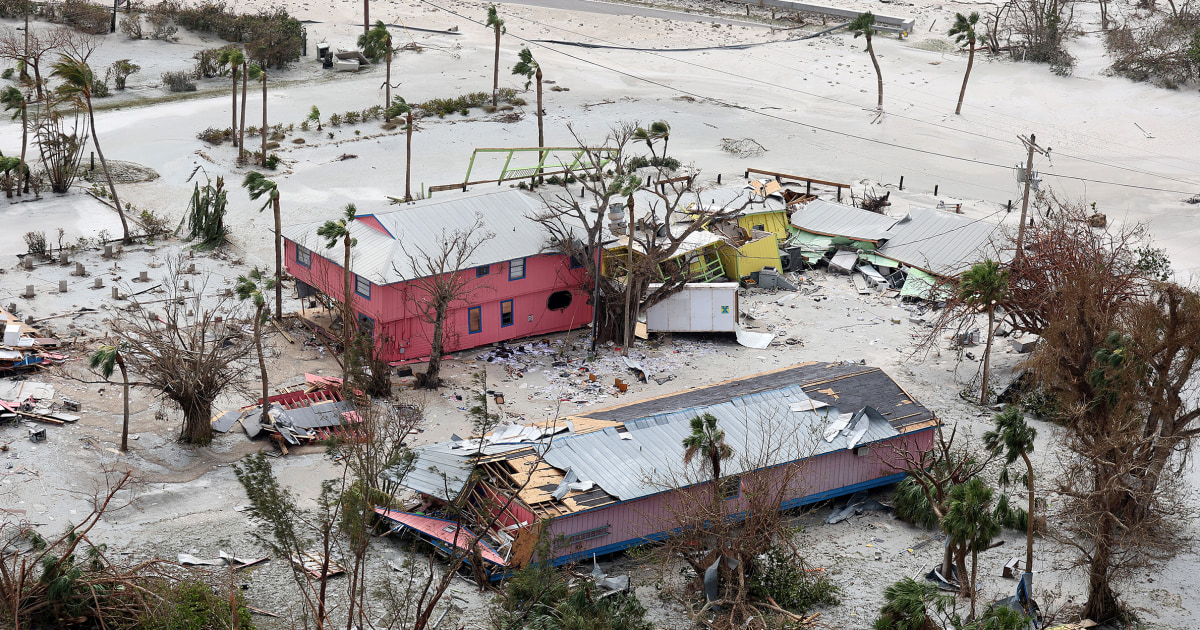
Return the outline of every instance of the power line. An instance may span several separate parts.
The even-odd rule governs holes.
[[[712,103],[736,109],[763,117],[835,135],[912,152],[953,160],[1008,170],[1010,166],[940,152],[858,135],[819,126],[748,107],[674,86],[624,70],[616,68],[554,48],[540,42],[509,33],[509,36],[517,40],[566,57],[587,65],[595,66],[613,73]],[[1081,181],[1128,188],[1187,195],[1195,193],[1188,191],[1182,191],[1114,182],[1081,177],[1055,174],[1059,177]],[[447,8],[429,0],[419,0],[423,3],[472,23],[486,27],[484,22]],[[705,68],[726,74],[732,73],[710,68]]]

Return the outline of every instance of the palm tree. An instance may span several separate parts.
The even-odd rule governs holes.
[[[959,116],[965,95],[967,84],[972,68],[977,35],[975,29],[980,17],[978,12],[972,12],[968,18],[961,13],[956,13],[955,22],[947,34],[955,37],[956,43],[961,44],[966,42],[968,49],[968,62],[955,113]]]
[[[369,0],[363,0],[364,16],[364,33],[369,32],[370,28],[369,11]]]
[[[248,190],[250,199],[255,201],[266,196],[266,200],[260,210],[260,212],[271,206],[274,214],[275,250],[276,263],[274,284],[276,301],[275,319],[279,320],[282,315],[282,259],[281,214],[279,192],[277,184],[260,173],[253,171],[245,176],[242,186]]]
[[[234,289],[240,301],[251,299],[255,307],[254,325],[253,332],[258,355],[262,388],[262,424],[269,424],[268,409],[268,378],[262,346],[261,325],[266,319],[269,311],[263,293],[277,287],[276,279],[264,276],[256,265],[248,275],[239,275]]]
[[[499,18],[496,6],[491,4],[488,9],[487,20],[485,26],[493,28],[495,37],[494,86],[493,85],[492,106],[495,107],[498,105],[498,83],[499,69],[500,41],[501,35],[506,32],[503,19]]]
[[[334,248],[340,238],[344,246],[344,281],[343,322],[343,353],[350,353],[352,335],[352,299],[354,288],[352,282],[351,265],[351,249],[358,241],[351,236],[350,227],[356,216],[356,207],[352,203],[346,205],[341,216],[334,220],[327,221],[318,229],[317,234],[321,237],[326,239],[326,248]],[[349,391],[349,361],[344,357],[342,362],[343,366],[343,391]]]
[[[977,556],[979,551],[987,549],[991,542],[1001,531],[1001,524],[995,517],[992,504],[993,491],[977,476],[964,483],[953,487],[950,492],[950,501],[943,524],[949,534],[951,543],[970,548],[972,556],[971,578],[969,590],[971,605],[970,619],[975,619],[976,603]]]
[[[121,342],[116,345],[102,345],[89,356],[89,364],[92,369],[99,369],[102,376],[107,380],[112,376],[115,368],[119,368],[122,376],[123,388],[123,402],[124,406],[122,434],[120,450],[124,452],[128,452],[129,408],[129,382],[126,364],[122,352],[128,350],[128,343]]]
[[[986,260],[973,266],[960,278],[959,298],[971,307],[984,306],[988,315],[988,330],[983,362],[981,388],[981,405],[986,405],[988,400],[988,386],[990,362],[990,354],[995,332],[995,311],[997,304],[1007,297],[1009,270],[1001,268],[999,261]]]
[[[411,188],[411,153],[413,128],[412,113],[412,109],[403,97],[397,96],[395,102],[392,102],[385,111],[385,116],[391,118],[402,114],[406,116],[406,162],[405,185],[405,201],[412,201]]]
[[[1027,523],[1027,539],[1026,572],[1033,572],[1033,545],[1035,498],[1034,491],[1034,470],[1029,454],[1035,450],[1036,429],[1028,425],[1019,407],[1010,406],[995,416],[995,429],[987,432],[983,436],[985,447],[994,452],[1003,453],[1006,461],[1006,467],[1002,473],[1002,482],[1007,482],[1007,466],[1013,464],[1019,456],[1026,465],[1026,480],[1028,496]]]
[[[394,50],[392,37],[385,24],[381,21],[377,21],[374,27],[358,38],[358,46],[363,49],[364,54],[371,58],[373,62],[377,62],[381,57],[385,59],[386,66],[385,87],[385,107],[386,109],[391,102],[391,93],[390,72]],[[385,122],[390,120],[387,109],[385,111]]]
[[[267,163],[267,149],[268,135],[267,112],[267,77],[265,69],[265,64],[260,65],[256,63],[250,65],[248,71],[251,79],[261,79],[262,85],[262,99],[263,115],[262,126],[260,130],[262,149],[260,165],[265,168]]]
[[[313,105],[308,116],[307,117],[307,121],[316,123],[317,127],[316,128],[317,132],[322,130],[321,119],[321,114],[319,108],[315,105]]]
[[[123,207],[120,201],[106,160],[100,146],[92,106],[92,99],[94,84],[94,77],[91,67],[84,61],[75,59],[63,53],[54,65],[52,74],[64,82],[57,87],[57,92],[61,97],[72,100],[85,107],[88,113],[94,147],[101,162],[111,196],[120,218],[123,230],[123,242],[132,243]]]
[[[243,58],[241,75],[242,77],[242,92],[243,96],[241,106],[240,124],[238,134],[238,145],[239,149],[238,164],[244,164],[247,153],[245,149],[246,109],[248,86],[248,79],[249,71],[248,62]]]
[[[533,57],[531,51],[526,47],[519,52],[519,60],[512,70],[513,74],[525,76],[527,80],[525,89],[529,88],[532,81],[536,79],[537,93],[538,148],[544,147],[542,86],[543,74],[540,65]],[[539,151],[539,171],[544,155]]]
[[[0,94],[0,101],[3,105],[5,110],[15,110],[12,116],[13,121],[20,115],[22,122],[22,145],[19,169],[19,177],[25,180],[28,186],[28,178],[24,175],[27,168],[25,162],[27,147],[28,130],[27,111],[27,102],[23,93],[15,87],[9,87]],[[17,190],[18,197],[22,194],[22,186],[19,179]]]
[[[692,418],[690,422],[692,433],[683,439],[682,444],[685,449],[684,456],[685,465],[690,463],[698,454],[709,459],[714,483],[721,479],[721,462],[733,456],[733,448],[725,443],[725,433],[717,427],[718,419],[709,413],[705,414]]]
[[[849,28],[856,39],[860,36],[864,36],[866,40],[866,50],[869,54],[877,75],[878,89],[878,97],[877,110],[882,111],[883,107],[883,82],[880,67],[874,53],[872,39],[875,23],[875,16],[870,12],[866,12],[861,14],[854,20],[850,23]]]
[[[241,67],[245,61],[245,57],[242,51],[234,47],[229,47],[221,50],[218,56],[218,63],[222,66],[230,66],[232,81],[232,109],[231,113],[233,138],[234,143],[240,147],[237,136],[238,124],[237,114],[238,110],[238,101],[237,97],[238,83]],[[245,95],[243,90],[243,100]]]

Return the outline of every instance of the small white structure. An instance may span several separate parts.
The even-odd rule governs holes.
[[[721,283],[688,283],[680,291],[646,310],[647,332],[736,332],[738,325],[738,282]],[[652,292],[662,285],[652,283],[647,290]]]

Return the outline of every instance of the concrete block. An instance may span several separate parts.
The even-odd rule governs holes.
[[[94,280],[94,288],[101,288],[104,286],[102,277],[96,277]]]
[[[114,286],[113,288],[112,286],[112,299],[117,300],[121,299],[118,287]]]
[[[59,256],[59,263],[64,266],[68,264],[68,256],[66,251],[60,251]]]
[[[108,258],[113,257],[113,245],[109,244],[104,245],[104,250],[103,257]]]
[[[191,274],[195,274],[196,272],[196,268],[194,263],[190,263],[187,270],[187,273]]]
[[[149,280],[148,275],[148,271],[140,271],[139,274],[138,281],[141,282],[148,282]]]
[[[33,259],[32,255],[26,255],[22,260],[22,267],[26,270],[33,270]]]
[[[75,262],[75,270],[73,275],[78,276],[86,276],[86,271],[84,265],[79,262]]]
[[[68,280],[59,280],[59,292],[64,293],[68,292]]]
[[[191,290],[190,286],[190,282],[188,280],[184,280],[183,286],[183,290],[185,291],[189,291]]]
[[[26,286],[26,289],[24,295],[25,298],[33,298],[35,295],[35,290],[34,285],[31,284]]]

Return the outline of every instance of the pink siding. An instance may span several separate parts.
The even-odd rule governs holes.
[[[748,506],[744,496],[748,490],[757,487],[771,487],[791,475],[793,484],[780,498],[786,504],[797,505],[846,494],[898,473],[892,466],[903,467],[902,458],[892,449],[927,450],[932,446],[933,431],[929,429],[871,444],[869,455],[857,456],[849,449],[823,455],[798,463],[799,471],[787,471],[784,466],[742,475],[743,498],[729,499],[730,513],[743,512]],[[555,546],[554,553],[558,559],[585,557],[589,552],[606,553],[656,539],[656,535],[673,529],[699,497],[708,496],[707,485],[666,492],[550,520],[546,531],[552,541],[581,532],[609,527],[609,535],[566,546]]]
[[[394,238],[382,224],[378,220],[374,215],[363,215],[355,217],[355,220],[369,226],[383,234]]]
[[[476,278],[475,268],[461,272],[469,275],[468,298],[452,305],[445,324],[444,345],[447,353],[509,340],[567,330],[589,324],[592,317],[587,276],[583,268],[571,269],[569,258],[561,255],[543,255],[526,258],[524,278],[510,281],[508,261],[489,265],[490,275]],[[354,310],[374,320],[376,345],[385,361],[417,360],[428,356],[431,348],[433,325],[422,320],[420,301],[425,294],[409,282],[384,286],[372,285],[370,298],[355,294],[352,301]],[[343,272],[340,261],[334,262],[312,253],[310,268],[296,262],[296,244],[285,240],[285,267],[290,274],[329,295],[339,298],[343,295]],[[550,295],[559,291],[569,291],[573,300],[567,308],[551,311],[546,307]],[[482,331],[472,334],[468,328],[469,309],[473,307],[480,307]],[[501,327],[501,303],[507,300],[513,301],[513,324]]]

